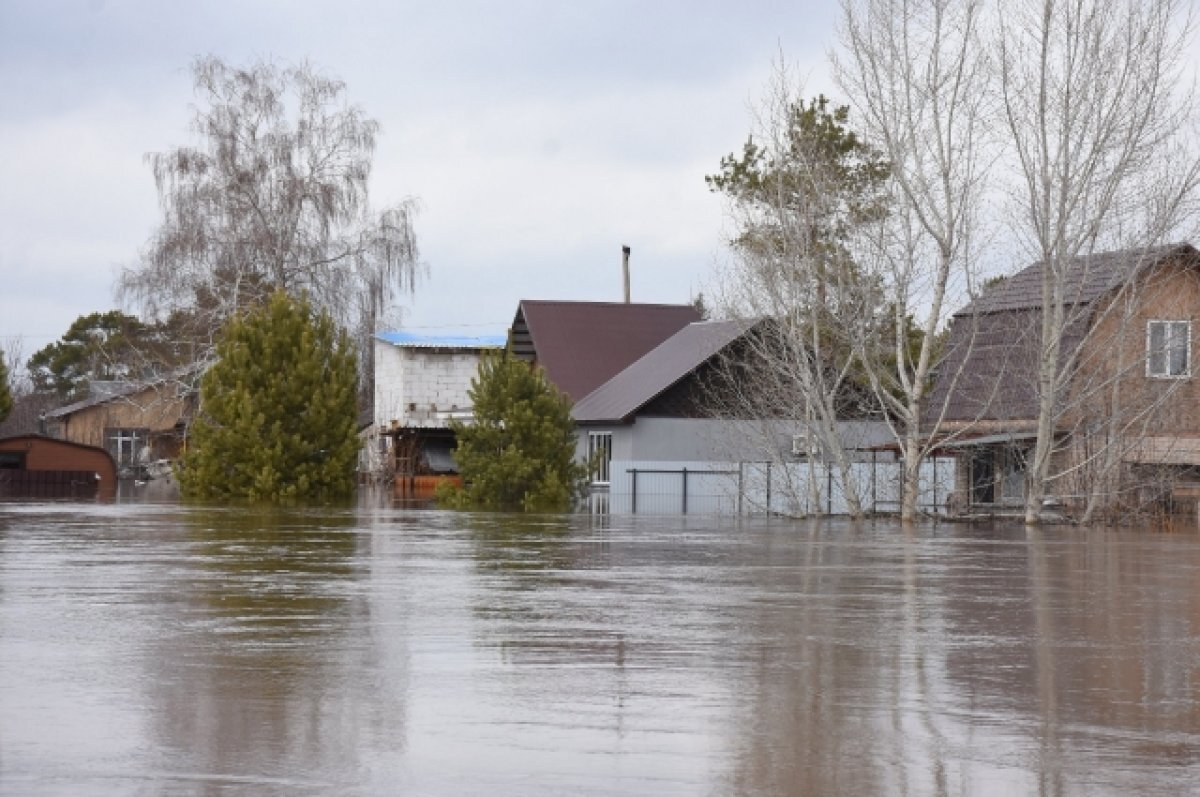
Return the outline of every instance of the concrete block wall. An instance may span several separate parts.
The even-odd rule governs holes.
[[[376,341],[375,408],[376,424],[389,425],[393,419],[404,423],[428,419],[434,412],[441,413],[468,408],[472,404],[468,394],[472,378],[476,377],[480,356],[479,350],[403,347]]]

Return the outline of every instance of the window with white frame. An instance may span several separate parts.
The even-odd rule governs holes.
[[[149,430],[145,428],[105,428],[105,447],[119,466],[131,465],[140,462],[148,455],[148,451],[144,453],[149,441]]]
[[[1148,322],[1147,335],[1147,375],[1152,377],[1167,378],[1185,377],[1190,375],[1190,331],[1191,325],[1190,321],[1154,320]]]
[[[612,432],[588,432],[588,456],[592,469],[592,484],[610,484],[610,471],[612,440]]]

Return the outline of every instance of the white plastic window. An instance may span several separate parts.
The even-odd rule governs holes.
[[[1147,375],[1152,377],[1167,378],[1177,378],[1190,376],[1190,358],[1191,324],[1187,321],[1156,320],[1148,322],[1147,339]]]

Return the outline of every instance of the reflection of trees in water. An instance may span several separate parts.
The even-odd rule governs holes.
[[[905,750],[897,750],[894,729],[888,727],[901,701],[912,700],[912,684],[900,682],[913,676],[914,659],[901,637],[906,612],[902,568],[883,567],[870,556],[870,543],[850,524],[816,522],[764,531],[768,538],[759,548],[764,558],[748,567],[742,621],[731,643],[743,653],[734,687],[743,692],[729,730],[736,754],[728,776],[731,794],[866,794],[899,793]]]
[[[536,588],[541,581],[557,579],[558,575],[574,565],[574,547],[571,543],[572,515],[530,515],[514,513],[465,513],[461,516],[475,546],[475,564],[480,571],[513,576],[509,583],[514,588]]]
[[[609,542],[579,536],[585,520],[572,515],[480,514],[462,515],[474,546],[473,556],[483,591],[473,610],[477,617],[488,622],[485,644],[499,648],[509,661],[621,663],[624,655],[624,637],[615,628],[607,605],[594,599],[594,590],[603,590],[603,581],[587,579],[587,570],[605,568],[609,565]]]
[[[955,556],[962,565],[949,572],[944,584],[949,634],[961,641],[946,652],[947,679],[979,715],[990,717],[1021,739],[1021,746],[1009,751],[1009,758],[1030,770],[1031,779],[1043,793],[1063,793],[1094,781],[1097,765],[1109,774],[1125,767],[1131,772],[1123,787],[1133,793],[1148,786],[1170,793],[1162,765],[1194,767],[1200,762],[1200,749],[1178,742],[1200,733],[1200,644],[1200,604],[1194,584],[1200,557],[1194,538],[1157,537],[1142,531],[1092,529],[1037,531],[1003,527],[989,532],[986,539],[957,541]],[[1137,776],[1137,767],[1151,767]]]
[[[353,514],[294,510],[222,511],[199,510],[187,516],[199,567],[192,580],[193,594],[205,603],[210,613],[225,620],[212,629],[233,644],[249,635],[257,645],[276,640],[285,648],[301,641],[302,636],[335,632],[344,623],[347,606],[344,585],[354,576],[356,539]]]
[[[366,574],[352,511],[196,509],[184,515],[190,547],[189,569],[177,579],[182,603],[179,632],[163,642],[159,665],[169,673],[155,679],[163,743],[197,771],[209,775],[304,778],[359,771],[359,736],[385,728],[402,744],[404,704],[399,690],[389,683],[388,662],[379,662],[367,630],[370,608],[362,596]]]

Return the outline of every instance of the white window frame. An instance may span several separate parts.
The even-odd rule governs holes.
[[[1191,353],[1192,345],[1191,322],[1186,320],[1152,319],[1147,322],[1146,343],[1146,376],[1155,379],[1185,379],[1191,377]],[[1184,368],[1182,372],[1176,373],[1171,372],[1171,353],[1175,335],[1172,330],[1183,329],[1185,338]],[[1162,351],[1156,351],[1153,345],[1155,327],[1163,327],[1164,343]],[[1161,368],[1155,368],[1156,357],[1161,357]]]
[[[610,469],[612,457],[612,439],[613,435],[611,431],[599,432],[588,431],[588,462],[593,465],[592,485],[610,485]],[[597,457],[598,452],[601,456]]]
[[[110,427],[105,429],[106,448],[110,453],[118,466],[132,465],[137,464],[140,460],[143,449],[149,444],[149,429],[141,427],[134,428],[128,427]]]

